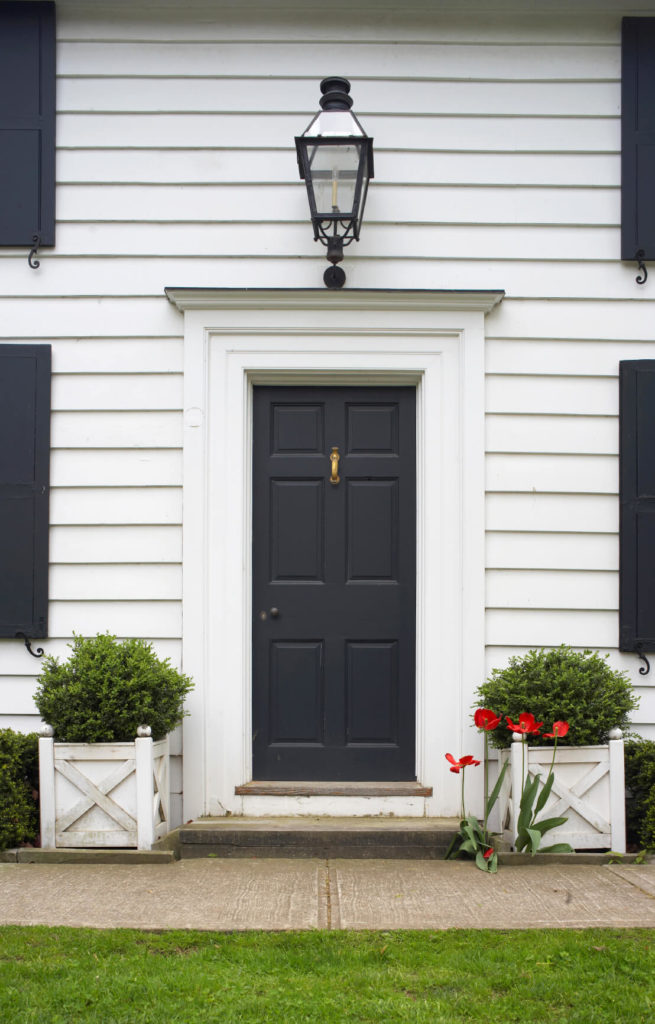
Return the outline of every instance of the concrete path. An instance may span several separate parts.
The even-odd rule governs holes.
[[[218,859],[183,860],[170,865],[0,864],[0,924],[80,926],[106,928],[238,930],[341,929],[397,929],[595,927],[655,927],[655,866],[531,864],[502,866],[496,876],[485,875],[468,862],[376,860]]]

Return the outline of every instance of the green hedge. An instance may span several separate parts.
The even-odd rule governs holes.
[[[0,849],[6,849],[25,843],[34,843],[39,830],[38,789],[38,738],[36,734],[21,734],[9,729],[0,729]]]
[[[655,740],[632,739],[625,743],[626,820],[628,843],[643,848],[655,848]]]
[[[581,745],[606,743],[611,728],[618,727],[627,732],[630,724],[629,715],[638,705],[628,674],[611,668],[607,657],[588,650],[578,652],[565,645],[553,649],[530,650],[527,654],[510,658],[507,668],[492,670],[489,679],[477,689],[478,704],[517,721],[521,712],[532,712],[537,719],[544,722],[543,732],[550,732],[555,720],[568,721],[570,728],[566,737],[560,740],[560,744]],[[504,722],[489,736],[494,746],[505,747],[511,744],[511,733]],[[530,745],[547,745],[553,742],[540,736],[530,736]]]

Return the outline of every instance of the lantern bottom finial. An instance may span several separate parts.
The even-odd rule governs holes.
[[[343,287],[346,279],[346,275],[342,268],[335,265],[327,268],[324,273],[323,277],[325,285],[330,289],[337,289]]]

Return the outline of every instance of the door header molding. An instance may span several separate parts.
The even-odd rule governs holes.
[[[235,289],[221,288],[167,287],[165,293],[170,302],[181,312],[192,310],[232,309],[321,310],[325,309],[358,310],[466,311],[488,313],[501,302],[505,294],[504,290],[421,290],[349,289],[341,291],[323,289],[275,289],[253,288]]]

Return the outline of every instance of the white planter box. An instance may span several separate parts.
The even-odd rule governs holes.
[[[40,737],[39,744],[41,842],[43,848],[77,848],[130,847],[147,850],[169,830],[169,753],[168,738],[155,742],[149,737],[140,737],[130,742],[89,744],[56,742],[50,737]]]
[[[538,819],[568,817],[565,824],[546,833],[543,846],[566,842],[575,850],[594,849],[608,849],[624,853],[626,849],[625,814],[624,753],[623,739],[615,739],[604,745],[576,747],[558,746],[554,771],[554,784],[548,800]],[[522,743],[520,739],[513,741],[511,748],[500,750],[500,765],[511,761],[498,802],[502,836],[513,848],[522,786]],[[547,779],[553,755],[553,747],[531,747],[526,743],[525,752],[526,770],[531,778],[540,772],[543,785]]]

